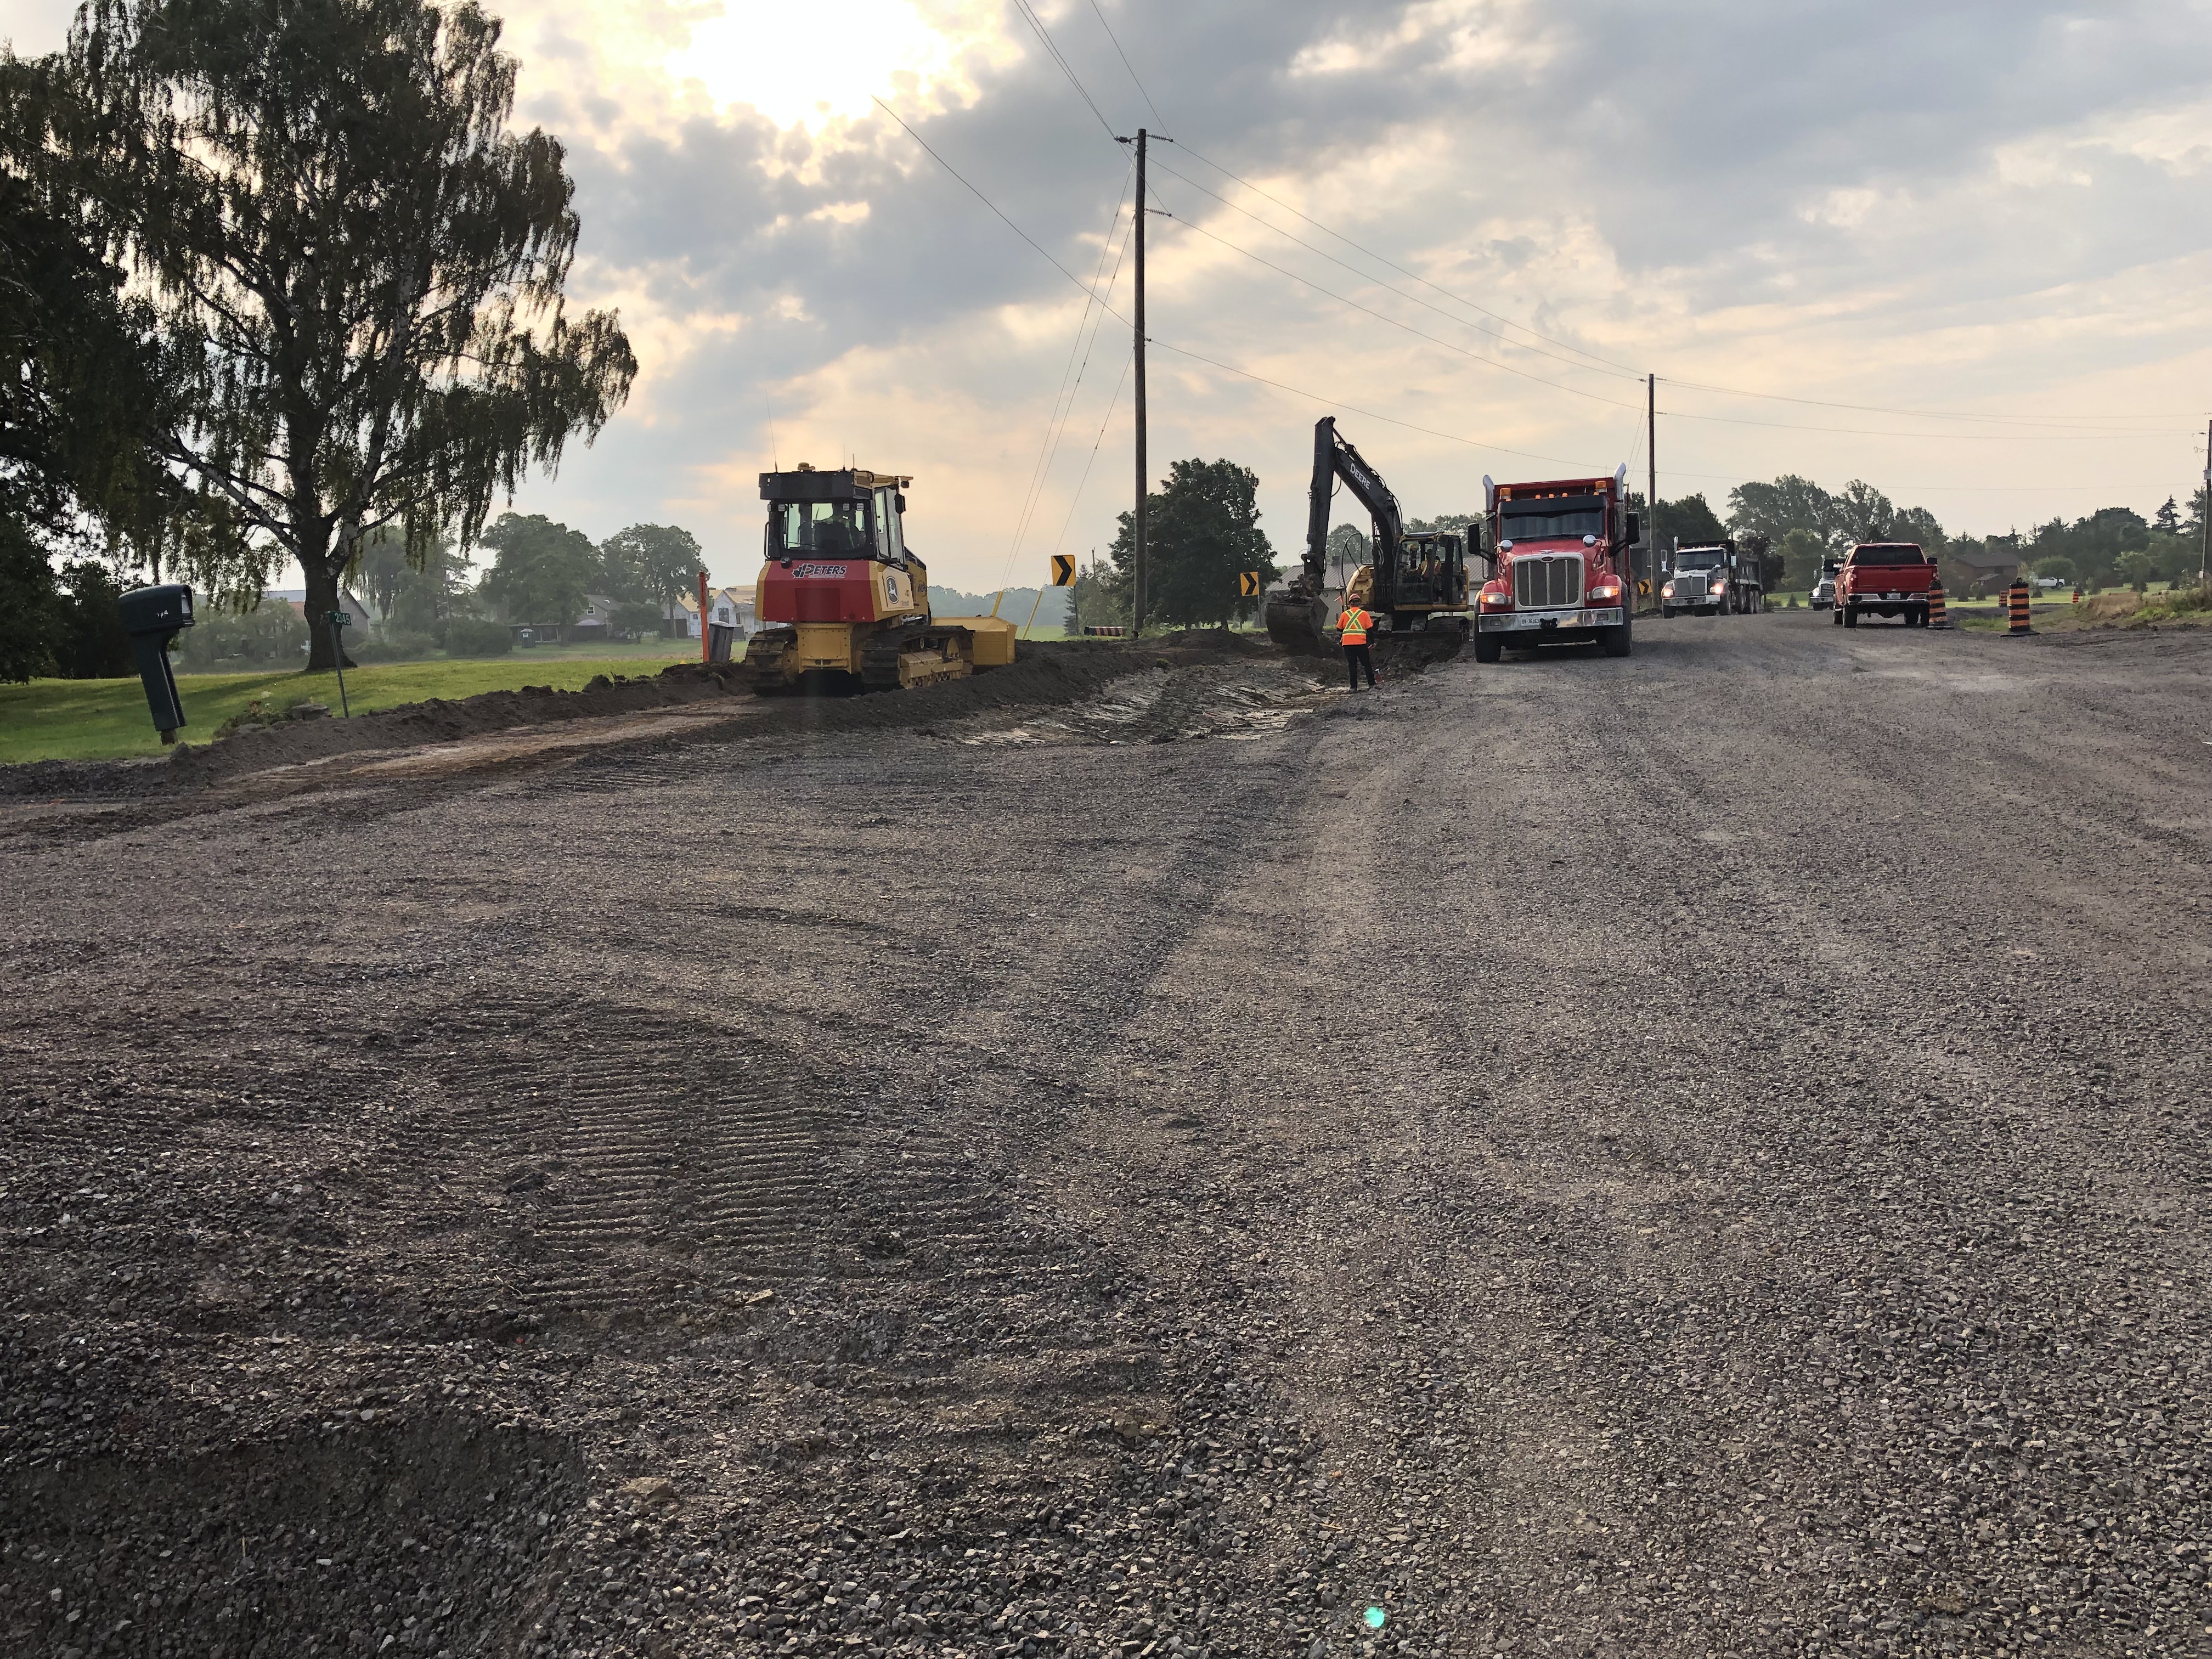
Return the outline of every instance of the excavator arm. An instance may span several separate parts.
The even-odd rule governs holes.
[[[1391,600],[1389,577],[1403,532],[1401,511],[1395,495],[1359,452],[1337,432],[1334,416],[1318,420],[1315,428],[1307,543],[1300,572],[1285,589],[1269,598],[1265,617],[1271,638],[1287,650],[1324,653],[1328,650],[1327,548],[1333,499],[1339,479],[1370,512],[1373,527],[1373,568],[1377,586],[1369,603],[1387,611]]]

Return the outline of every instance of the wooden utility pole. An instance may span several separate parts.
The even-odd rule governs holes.
[[[2208,422],[2207,459],[2202,495],[2203,506],[2200,512],[2201,556],[2200,562],[2200,585],[2212,588],[2212,422]]]
[[[1133,325],[1135,497],[1133,523],[1134,595],[1132,635],[1142,634],[1147,593],[1147,549],[1146,545],[1148,477],[1146,338],[1146,234],[1147,131],[1140,126],[1135,139],[1135,198],[1134,234],[1135,277]]]
[[[1657,608],[1663,580],[1659,561],[1656,454],[1656,373],[1647,375],[1647,504],[1644,528],[1649,553],[1648,563],[1653,608]]]

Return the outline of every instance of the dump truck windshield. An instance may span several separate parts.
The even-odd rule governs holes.
[[[858,501],[781,502],[772,508],[772,521],[781,553],[866,554],[871,549],[865,506]]]
[[[1595,497],[1562,497],[1522,503],[1508,501],[1504,507],[1503,535],[1507,539],[1530,540],[1604,534],[1602,506]]]
[[[1682,550],[1678,556],[1677,568],[1687,570],[1703,570],[1718,568],[1725,562],[1725,554],[1720,550]]]

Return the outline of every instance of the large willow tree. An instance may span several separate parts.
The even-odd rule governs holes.
[[[290,555],[303,570],[311,617],[336,608],[338,581],[369,532],[395,525],[418,562],[447,537],[472,543],[493,504],[535,467],[554,468],[570,434],[595,435],[628,393],[636,362],[613,313],[565,314],[562,294],[580,233],[561,143],[541,131],[509,131],[516,67],[497,47],[499,23],[469,3],[443,9],[410,0],[87,0],[70,33],[52,131],[53,164],[68,171],[92,221],[150,295],[170,367],[188,391],[160,447],[199,500],[202,523],[228,527],[240,559]],[[334,660],[329,629],[316,627],[311,668]]]

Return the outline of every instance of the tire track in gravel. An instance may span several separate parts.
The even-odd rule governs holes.
[[[872,1123],[860,1103],[822,1092],[812,1067],[784,1048],[724,1023],[704,1024],[623,1004],[526,1002],[477,1006],[440,1031],[445,1051],[421,1071],[429,1102],[420,1132],[392,1152],[393,1201],[405,1203],[415,1169],[470,1171],[509,1237],[510,1277],[472,1291],[507,1300],[517,1316],[557,1328],[666,1327],[712,1314],[752,1289],[847,1269],[856,1251],[965,1249],[988,1226],[994,1209],[957,1171],[950,1135],[928,1120]],[[863,1225],[839,1214],[854,1170],[868,1170],[870,1200]]]

